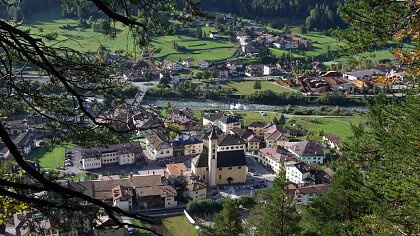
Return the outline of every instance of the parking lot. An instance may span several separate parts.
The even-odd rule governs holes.
[[[252,156],[247,155],[248,171],[247,179],[244,184],[230,185],[232,186],[225,185],[217,186],[219,187],[209,188],[208,191],[209,197],[214,199],[225,198],[236,198],[242,196],[249,196],[255,194],[259,190],[267,188],[272,187],[272,182],[277,174],[272,173],[259,164]]]

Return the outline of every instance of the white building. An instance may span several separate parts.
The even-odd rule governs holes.
[[[304,162],[291,162],[287,164],[286,165],[286,180],[296,184],[301,184],[311,182],[313,182],[315,177],[315,166],[312,165]]]
[[[205,184],[201,182],[190,182],[186,187],[187,191],[186,192],[188,198],[192,200],[197,200],[204,199],[207,197],[207,193],[206,188],[207,188],[206,184]]]
[[[276,147],[269,147],[260,149],[256,158],[255,158],[258,162],[267,167],[270,167],[274,172],[279,173],[279,171],[285,166],[281,166],[281,162],[285,165],[292,162],[292,155],[285,148],[278,146]]]
[[[146,149],[149,154],[156,160],[161,160],[163,161],[169,159],[169,157],[173,157],[173,147],[162,137],[158,135],[151,135],[146,137]]]
[[[180,63],[176,62],[168,61],[164,61],[164,65],[166,69],[174,71],[180,70],[182,69],[182,65]]]
[[[288,146],[288,150],[294,154],[296,160],[311,163],[323,164],[325,157],[325,152],[323,146],[319,143],[318,142],[305,140],[305,141],[298,142],[294,143],[289,143]]]
[[[206,116],[203,117],[203,126],[211,125],[214,126],[219,127],[219,119],[223,117],[224,116],[222,112],[216,112],[216,113]]]
[[[138,157],[142,151],[140,144],[137,142],[130,142],[121,144],[111,145],[107,147],[84,149],[81,154],[82,168],[84,170],[101,168],[103,165],[112,164],[124,165],[131,164],[135,162],[136,157]]]
[[[289,184],[288,187],[289,191],[291,191],[294,197],[294,204],[299,205],[309,205],[311,204],[314,197],[324,194],[328,189],[330,187],[326,184],[320,184],[301,186],[297,186],[293,184]]]
[[[219,119],[219,126],[218,126],[224,133],[228,133],[231,129],[236,128],[241,128],[241,122],[238,116],[224,116]]]
[[[209,36],[211,36],[209,37],[214,39],[218,37],[219,35],[219,33],[217,32],[210,32]]]
[[[263,75],[271,75],[273,70],[273,66],[269,65],[264,65],[263,68]]]
[[[198,63],[198,67],[201,69],[208,69],[209,67],[209,63],[208,61],[200,60]]]
[[[134,195],[133,189],[131,188],[125,187],[127,186],[118,185],[112,189],[113,205],[114,206],[118,207],[123,210],[128,211],[132,209],[133,208],[133,204],[132,200]]]

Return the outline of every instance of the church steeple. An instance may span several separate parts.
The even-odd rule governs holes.
[[[217,139],[216,131],[217,133],[216,128],[215,126],[212,126],[212,129],[208,137],[210,139],[208,140],[213,140]]]
[[[214,186],[216,185],[216,181],[217,161],[217,143],[218,139],[216,134],[216,130],[215,126],[212,126],[212,130],[209,136],[208,135],[209,140],[208,155],[208,182],[210,186]]]

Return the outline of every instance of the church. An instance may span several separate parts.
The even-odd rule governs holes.
[[[191,170],[193,174],[201,178],[203,182],[211,186],[226,184],[243,183],[246,181],[247,172],[248,172],[245,154],[245,142],[236,135],[230,134],[226,134],[218,136],[216,134],[215,127],[213,127],[208,139],[208,144],[206,148],[204,148],[203,152],[192,160]]]

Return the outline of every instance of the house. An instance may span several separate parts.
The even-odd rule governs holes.
[[[316,167],[315,165],[304,162],[290,162],[286,164],[285,163],[286,171],[286,180],[296,184],[311,183],[315,182]]]
[[[229,76],[229,69],[225,66],[219,66],[215,67],[212,67],[208,70],[212,73],[215,73],[218,78],[228,78]]]
[[[263,68],[263,75],[272,75],[277,73],[277,69],[275,68],[278,68],[274,65],[264,65]]]
[[[13,221],[17,236],[32,235],[66,236],[69,235],[75,236],[82,235],[87,235],[88,232],[92,230],[92,228],[87,219],[86,220],[76,212],[74,217],[71,219],[64,214],[57,212],[53,212],[51,216],[45,216],[39,212],[32,211],[30,212],[21,212],[13,214]]]
[[[171,113],[173,114],[169,114],[164,121],[165,126],[167,127],[174,124],[178,127],[180,131],[184,131],[188,129],[188,127],[194,125],[194,123],[198,123],[193,119],[192,119],[184,114],[185,113]]]
[[[202,60],[198,61],[198,67],[201,69],[208,69],[209,67],[209,62],[207,61]]]
[[[241,128],[241,122],[239,117],[237,116],[233,116],[227,115],[229,116],[222,116],[219,120],[219,125],[218,127],[225,133],[230,132],[228,131],[234,128]]]
[[[285,146],[287,142],[288,142],[290,137],[290,133],[283,127],[272,123],[268,123],[264,128],[264,140],[266,144],[266,147],[268,147]]]
[[[4,145],[0,143],[0,160],[3,160],[8,159],[9,154],[10,156],[10,152],[9,149],[5,146],[1,146]]]
[[[13,138],[13,142],[16,146],[20,153],[24,154],[25,155],[29,154],[35,146],[35,141],[37,138],[37,133],[33,132],[25,131],[27,132],[20,133],[17,137]]]
[[[259,50],[254,47],[254,46],[250,44],[245,44],[247,45],[242,45],[241,48],[242,53],[243,53],[247,56],[248,56],[252,58],[257,57],[259,53]]]
[[[265,129],[266,123],[260,122],[254,122],[248,125],[248,129],[252,130],[257,137],[263,138],[264,136]]]
[[[16,136],[29,130],[29,129],[26,122],[23,121],[25,120],[6,120],[4,125],[9,134],[13,136],[17,135]]]
[[[205,199],[207,196],[207,185],[201,182],[197,181],[193,181],[189,183],[188,183],[186,187],[187,191],[186,192],[187,198],[190,200],[196,200]]]
[[[142,148],[138,142],[130,142],[128,143],[124,143],[112,145],[105,147],[99,147],[83,149],[81,152],[81,157],[82,165],[81,167],[83,170],[96,169],[100,168],[104,165],[127,165],[132,164],[137,160],[135,159],[141,158]]]
[[[202,140],[198,139],[193,136],[188,135],[184,134],[180,134],[182,135],[178,135],[176,139],[170,143],[173,148],[173,155],[176,156],[184,156],[200,154],[203,150],[203,148],[204,144]]]
[[[289,143],[287,149],[295,155],[295,159],[299,161],[302,161],[310,163],[314,163],[323,164],[325,157],[325,152],[323,146],[319,143],[318,142],[305,140],[305,141],[298,142],[294,143]]]
[[[250,36],[244,34],[240,32],[239,33],[238,31],[237,36],[236,38],[241,46],[244,46],[248,44],[250,40]]]
[[[223,117],[225,115],[221,112],[217,112],[206,116],[203,116],[203,126],[205,126],[210,125],[219,127],[219,119]]]
[[[232,61],[228,61],[226,64],[227,69],[228,68],[230,73],[234,72],[235,71],[240,68],[243,68],[243,64],[242,60],[236,60]]]
[[[176,177],[181,176],[187,175],[187,172],[188,170],[184,163],[174,163],[172,164],[166,164],[166,170],[168,174],[168,175]]]
[[[143,81],[156,77],[159,73],[159,68],[156,64],[149,60],[139,60],[132,64],[132,65],[130,69],[123,74],[123,78],[126,80],[133,81]]]
[[[326,134],[323,136],[323,140],[325,144],[329,147],[339,150],[340,150],[340,146],[342,145],[342,140],[340,138],[333,134]]]
[[[162,135],[158,135],[154,135],[146,136],[146,149],[149,155],[151,155],[154,160],[165,161],[169,159],[171,157],[173,157],[173,147],[166,140]]]
[[[248,130],[240,128],[232,128],[230,131],[230,133],[236,135],[242,139],[246,144],[246,150],[249,151],[254,151],[259,150],[261,140],[255,135],[253,131],[248,129]]]
[[[194,59],[190,57],[187,58],[186,58],[182,61],[182,65],[186,67],[187,68],[189,68],[193,65]]]
[[[165,132],[165,127],[164,122],[158,115],[151,111],[145,110],[139,112],[132,116],[128,123],[130,128],[134,130],[136,130],[136,135],[141,138],[149,135],[156,134],[161,134]]]
[[[357,70],[343,73],[343,78],[352,81],[356,80],[369,81],[374,79],[379,76],[385,76],[387,72],[380,69],[365,69],[363,70]]]
[[[263,74],[263,65],[258,65],[252,64],[254,65],[250,65],[246,66],[245,71],[245,75],[251,77],[255,77],[264,75]]]
[[[51,121],[46,117],[38,115],[34,115],[27,118],[26,121],[29,131],[39,132],[43,132],[44,133],[48,131],[48,128],[45,126]]]
[[[255,158],[258,162],[267,167],[271,168],[274,172],[279,173],[280,169],[284,169],[284,166],[282,166],[282,163],[286,164],[291,162],[293,159],[293,155],[289,152],[283,147],[279,146],[275,147],[270,147],[259,149],[258,154]]]
[[[303,185],[303,186],[295,184],[290,183],[287,187],[294,199],[293,202],[297,205],[306,205],[306,206],[311,204],[314,197],[322,195],[328,191],[329,185],[327,184],[319,184]]]
[[[247,169],[247,163],[245,155],[245,144],[239,137],[229,134],[217,137],[215,129],[214,127],[208,138],[208,145],[203,152],[192,160],[191,167],[192,174],[201,178],[203,182],[211,186],[226,184],[243,183],[246,181]]]
[[[87,195],[104,202],[110,204],[120,207],[129,207],[129,210],[135,209],[168,208],[177,206],[177,202],[175,198],[177,195],[175,188],[163,182],[161,175],[135,175],[128,178],[115,179],[103,181],[103,180],[72,182],[69,183],[69,188],[82,192]],[[114,200],[116,195],[119,201]]]
[[[96,226],[93,230],[93,236],[111,236],[120,235],[125,236],[129,235],[127,228],[123,227],[118,227],[118,224],[107,215],[106,214],[102,214],[99,219],[96,220]],[[117,217],[120,221],[121,219],[122,218],[118,216]]]
[[[176,73],[177,72],[173,73],[170,73],[169,76],[170,80],[172,84],[176,84],[180,83],[181,80],[180,73]]]
[[[213,31],[209,33],[210,38],[215,39],[218,37],[219,37],[219,33],[215,31]]]
[[[127,211],[131,210],[133,207],[133,202],[134,190],[131,188],[125,186],[119,185],[118,185],[113,188],[112,187],[112,192],[113,206],[119,207],[121,209]]]
[[[164,63],[163,63],[165,68],[172,71],[177,71],[182,69],[182,65],[180,63],[176,62],[168,61],[164,61]]]

